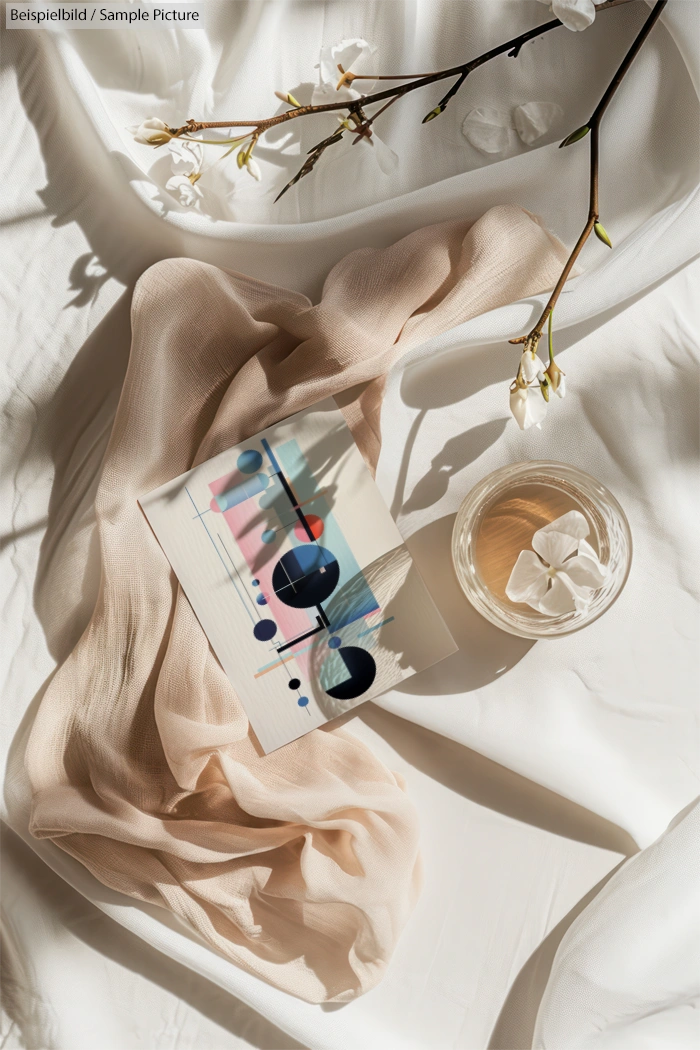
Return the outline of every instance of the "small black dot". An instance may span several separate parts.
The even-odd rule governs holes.
[[[299,688],[300,684],[300,680],[296,678],[292,678],[288,683],[289,689],[295,690]]]

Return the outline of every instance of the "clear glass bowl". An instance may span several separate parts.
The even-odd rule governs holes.
[[[467,496],[458,511],[452,538],[452,556],[457,578],[465,594],[480,614],[506,632],[530,639],[559,637],[579,630],[599,618],[618,597],[629,575],[632,553],[632,540],[628,521],[619,503],[606,487],[586,473],[570,465],[547,461],[527,461],[503,467],[484,478]],[[557,616],[546,616],[524,604],[511,602],[505,595],[505,583],[520,550],[529,548],[533,533],[545,523],[574,508],[585,515],[591,530],[588,539],[609,571],[602,587],[595,591],[586,612],[571,611]]]

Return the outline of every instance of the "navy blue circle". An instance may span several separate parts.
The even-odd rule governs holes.
[[[263,619],[254,625],[254,636],[261,641],[267,641],[273,638],[277,631],[277,625],[273,620],[267,619]]]
[[[308,543],[285,552],[275,566],[272,576],[272,586],[279,599],[287,605],[294,608],[311,608],[324,602],[335,590],[339,579],[339,565],[333,554],[325,548],[315,544]]]
[[[257,604],[261,605],[261,606],[267,604],[267,600],[265,596],[261,593],[257,595],[256,600]]]

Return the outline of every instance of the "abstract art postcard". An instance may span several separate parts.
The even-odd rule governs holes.
[[[341,412],[332,397],[269,428],[142,497],[139,502],[216,655],[240,699],[263,750],[269,753],[451,654],[457,649],[355,444]]]

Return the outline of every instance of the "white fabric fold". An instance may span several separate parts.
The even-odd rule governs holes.
[[[533,321],[543,296],[492,311],[419,348],[390,380],[383,416],[385,451],[379,465],[379,483],[458,626],[465,658],[446,669],[438,689],[386,698],[400,713],[480,752],[590,810],[590,821],[612,821],[648,845],[698,790],[691,722],[697,655],[688,627],[698,610],[691,584],[698,504],[695,477],[697,268],[677,273],[697,252],[698,3],[672,0],[604,120],[601,180],[603,219],[616,248],[591,243],[557,307],[556,336],[571,386],[539,438],[505,430],[504,386],[515,371],[505,341]],[[9,662],[2,673],[10,738],[61,653],[75,643],[95,598],[94,560],[90,561],[92,487],[120,385],[123,311],[118,307],[88,347],[97,361],[82,387],[65,374],[79,348],[127,287],[155,260],[183,254],[317,296],[331,265],[356,246],[384,246],[418,226],[453,218],[475,218],[494,204],[512,201],[531,210],[571,246],[585,217],[586,144],[557,150],[559,132],[584,121],[648,9],[636,3],[603,14],[583,33],[552,33],[518,58],[491,63],[472,76],[454,109],[417,131],[434,95],[391,108],[381,136],[400,158],[396,174],[347,168],[328,180],[314,174],[273,209],[266,185],[249,178],[234,199],[227,178],[215,183],[216,215],[194,216],[160,191],[154,156],[123,132],[167,100],[183,115],[253,112],[279,88],[311,87],[320,48],[354,35],[367,37],[383,67],[419,72],[439,54],[452,63],[548,17],[539,3],[441,4],[309,4],[299,21],[294,5],[229,5],[224,18],[200,34],[145,37],[118,31],[105,48],[91,32],[52,40],[32,33],[4,33],[4,57],[16,70],[23,105],[7,106],[6,287],[2,290],[11,353],[4,500],[11,537],[3,553],[8,582],[2,622]],[[309,1046],[380,1045],[432,1049],[435,1030],[420,1021],[421,1004],[429,1004],[445,1046],[488,1045],[500,997],[538,938],[532,906],[524,948],[503,896],[509,958],[496,960],[476,934],[483,914],[497,924],[498,859],[486,848],[504,822],[479,805],[462,842],[433,819],[451,797],[413,767],[440,739],[409,725],[421,743],[407,764],[424,829],[443,868],[474,872],[472,849],[484,864],[487,911],[477,892],[448,894],[434,873],[435,921],[446,933],[432,942],[422,917],[408,930],[385,986],[358,1004],[327,1014],[283,995],[223,960],[157,910],[112,894],[51,843],[33,843],[40,855],[68,882],[137,936],[257,1008]],[[545,454],[575,462],[601,477],[617,493],[631,519],[636,544],[632,575],[620,601],[596,627],[557,645],[555,670],[544,649],[495,635],[456,601],[449,562],[427,556],[448,549],[451,515],[474,482],[505,461]],[[562,107],[565,116],[534,147],[493,164],[467,147],[458,127],[469,109],[480,104],[518,105],[525,99],[545,98]],[[537,905],[543,934],[615,862],[612,853],[590,862],[554,835],[527,856],[551,879]],[[28,816],[9,778],[4,813],[25,835]],[[78,545],[89,568],[80,578],[61,576],[62,558]],[[57,461],[50,544],[39,551],[54,476]],[[55,502],[69,483],[78,495],[73,518]],[[388,762],[392,751],[377,731],[363,738]],[[435,986],[421,984],[425,956],[435,960]],[[48,604],[57,617],[47,642],[41,623]],[[290,43],[265,64],[271,38]],[[450,929],[471,954],[444,946]],[[503,838],[523,840],[524,826],[511,824]],[[477,970],[490,978],[468,1001]],[[84,397],[94,411],[88,420],[74,409]],[[502,964],[503,991],[494,990],[495,962]],[[509,863],[523,871],[523,853],[513,852]],[[1,88],[14,102],[11,74]],[[32,604],[37,561],[42,577]],[[85,353],[72,372],[84,375]]]

